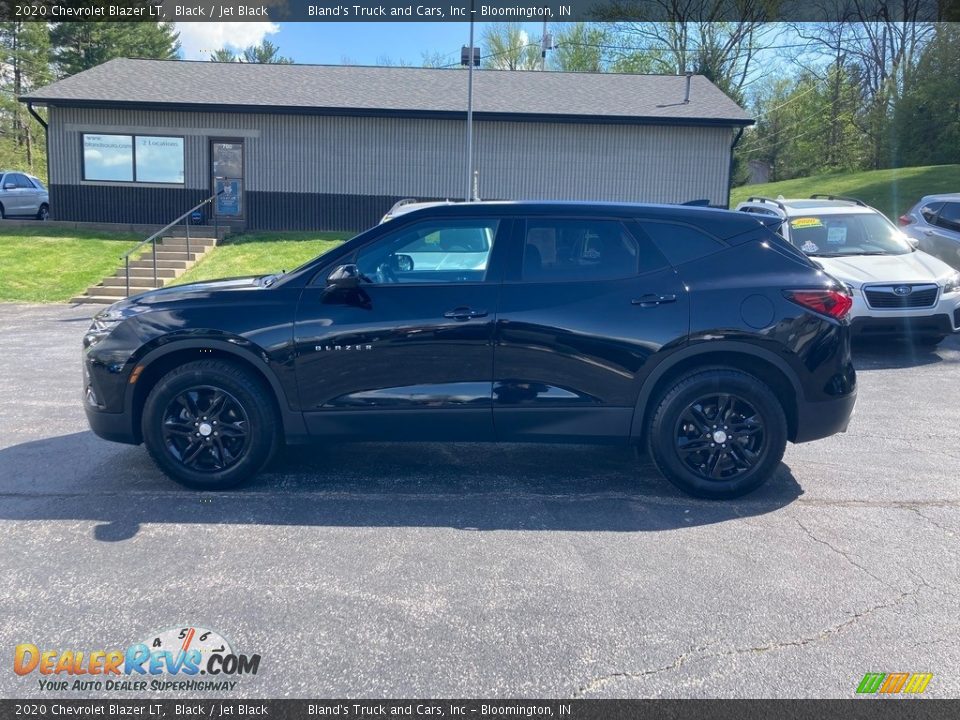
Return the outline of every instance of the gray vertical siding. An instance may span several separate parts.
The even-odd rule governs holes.
[[[248,226],[260,228],[293,228],[357,229],[373,223],[398,197],[460,198],[465,188],[464,121],[448,120],[211,112],[145,111],[53,107],[50,113],[50,185],[57,218],[115,220],[147,222],[137,211],[171,219],[209,191],[209,140],[214,137],[243,137],[245,144]],[[558,199],[651,202],[679,202],[705,197],[718,206],[726,202],[732,128],[709,126],[619,125],[480,121],[475,126],[475,157],[482,197],[502,199]],[[81,132],[118,132],[183,135],[185,139],[185,185],[178,188],[82,182]]]

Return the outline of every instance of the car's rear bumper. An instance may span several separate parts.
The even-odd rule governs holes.
[[[854,390],[844,396],[817,402],[801,401],[798,406],[797,434],[793,441],[799,443],[817,440],[845,431],[854,412],[858,392]]]

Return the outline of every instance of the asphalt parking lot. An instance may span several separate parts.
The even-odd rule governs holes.
[[[774,482],[736,502],[701,502],[679,494],[627,448],[371,444],[291,449],[253,485],[227,494],[201,494],[182,489],[161,475],[141,448],[106,443],[88,432],[79,399],[79,343],[92,311],[88,307],[0,305],[0,647],[6,660],[0,674],[0,697],[41,697],[36,676],[17,677],[9,665],[15,644],[29,641],[45,648],[118,649],[166,628],[194,625],[218,630],[242,652],[262,655],[260,671],[223,697],[851,697],[864,672],[933,672],[927,696],[960,697],[960,337],[931,352],[890,344],[857,349],[860,399],[848,434],[789,448]],[[73,692],[65,697],[124,697],[115,692]]]

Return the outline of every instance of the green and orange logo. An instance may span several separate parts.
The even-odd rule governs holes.
[[[933,673],[866,673],[856,690],[856,694],[920,694],[924,692],[933,677]]]

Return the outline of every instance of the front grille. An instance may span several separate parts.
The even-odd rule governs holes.
[[[905,285],[875,286],[863,289],[869,307],[876,309],[928,308],[934,306],[937,300],[938,290],[937,285]],[[896,291],[902,288],[910,288],[908,294],[898,294]]]

